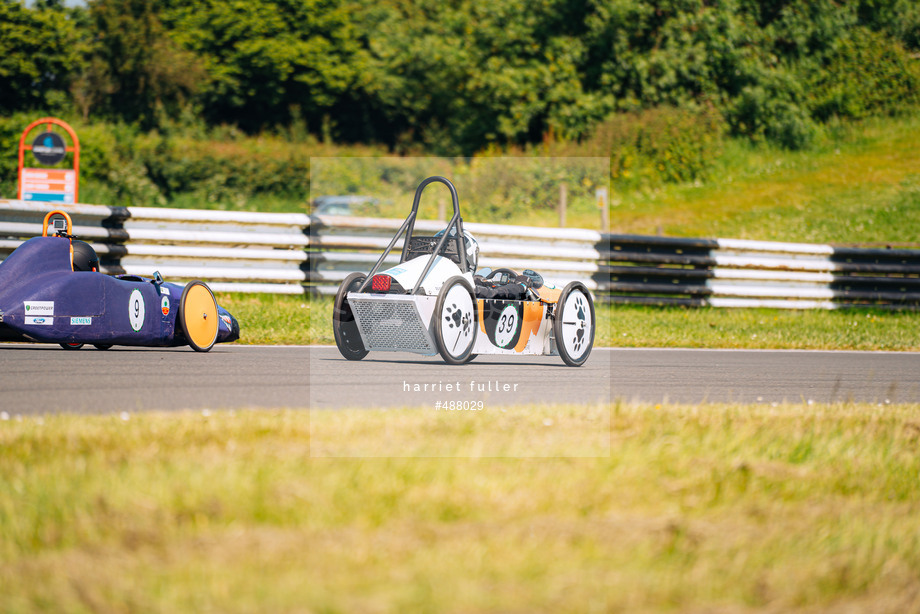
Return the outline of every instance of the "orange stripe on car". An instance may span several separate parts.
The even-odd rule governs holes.
[[[523,318],[519,340],[514,349],[517,352],[522,352],[530,340],[531,334],[535,335],[539,328],[543,318],[544,312],[544,306],[538,301],[525,301],[523,307]]]
[[[544,286],[536,290],[536,291],[542,301],[546,303],[556,303],[558,299],[561,294],[561,289],[553,288],[548,288]]]

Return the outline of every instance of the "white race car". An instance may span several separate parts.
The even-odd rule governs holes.
[[[560,290],[543,285],[540,275],[526,270],[523,275],[509,269],[484,270],[475,275],[479,249],[477,242],[463,227],[456,188],[445,177],[433,176],[423,181],[416,190],[411,212],[369,273],[350,273],[341,284],[335,298],[333,316],[333,330],[337,348],[347,360],[361,360],[371,351],[398,351],[429,355],[440,354],[445,362],[455,365],[465,364],[479,354],[530,355],[559,355],[568,366],[582,366],[591,353],[595,332],[595,312],[591,294],[582,282],[572,281]],[[412,236],[422,192],[432,182],[444,183],[449,189],[452,197],[453,215],[446,228],[434,236]],[[398,266],[379,271],[385,259],[402,235],[406,235]]]

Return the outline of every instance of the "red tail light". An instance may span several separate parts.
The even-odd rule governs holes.
[[[375,275],[372,279],[372,290],[378,292],[384,292],[389,291],[391,284],[391,277],[388,275]]]

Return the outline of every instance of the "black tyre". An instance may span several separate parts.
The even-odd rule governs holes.
[[[79,350],[86,344],[82,343],[60,343],[59,345],[66,350]]]
[[[582,366],[590,354],[593,347],[596,326],[594,305],[590,293],[582,282],[571,282],[564,287],[556,303],[553,329],[557,351],[565,364],[575,367]]]
[[[107,350],[114,346],[112,345],[114,344],[93,344],[96,349],[101,350]]]
[[[195,351],[206,352],[210,350],[216,342],[219,328],[219,315],[216,300],[210,288],[203,282],[195,280],[188,283],[183,290],[180,301],[178,317],[180,329],[188,343]]]
[[[446,363],[454,365],[464,364],[472,359],[472,352],[477,334],[478,320],[478,311],[473,290],[468,281],[459,275],[448,280],[440,290],[435,308],[434,336],[439,352]]]
[[[335,297],[333,313],[333,331],[336,344],[343,357],[349,360],[361,360],[368,354],[368,350],[364,347],[357,324],[350,306],[347,300],[347,293],[357,290],[366,277],[364,274],[355,272],[348,275],[340,286]]]

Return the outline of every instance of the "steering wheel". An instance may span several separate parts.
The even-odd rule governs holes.
[[[516,272],[508,268],[500,268],[494,270],[485,277],[485,279],[493,280],[496,275],[502,275],[497,281],[502,285],[508,283],[510,280],[518,275]]]

